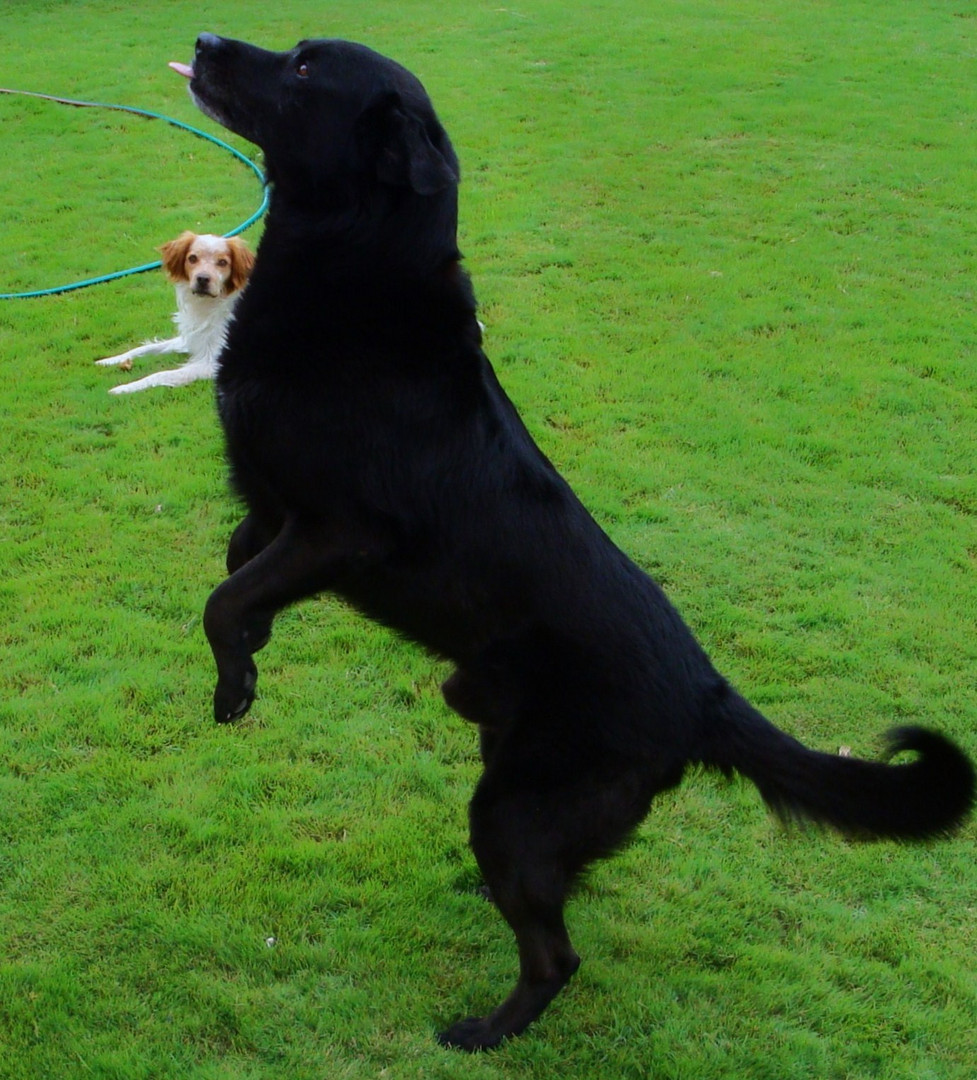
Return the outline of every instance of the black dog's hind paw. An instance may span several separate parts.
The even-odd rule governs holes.
[[[497,1047],[504,1039],[506,1035],[495,1030],[488,1017],[483,1018],[473,1017],[454,1024],[448,1029],[439,1033],[437,1037],[440,1044],[446,1047],[460,1049],[472,1053]]]

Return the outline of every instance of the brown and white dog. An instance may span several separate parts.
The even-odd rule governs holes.
[[[250,275],[254,262],[254,255],[240,239],[186,232],[161,247],[163,269],[175,284],[177,310],[173,317],[178,330],[178,335],[170,339],[150,341],[121,354],[96,361],[99,365],[131,367],[131,361],[141,356],[186,353],[190,358],[181,367],[152,374],[140,379],[114,387],[108,392],[116,394],[133,392],[153,386],[178,386],[202,379],[211,379],[216,375],[219,357],[224,345],[226,328],[236,302]]]

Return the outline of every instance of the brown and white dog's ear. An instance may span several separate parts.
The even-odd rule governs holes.
[[[190,248],[196,238],[196,234],[191,231],[185,231],[179,237],[164,244],[160,249],[163,269],[173,282],[189,280],[186,270],[186,259]]]
[[[243,241],[235,237],[227,239],[231,262],[231,275],[227,285],[227,292],[233,292],[238,291],[246,285],[254,266],[255,256]]]

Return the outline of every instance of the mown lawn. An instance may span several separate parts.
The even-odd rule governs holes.
[[[199,619],[238,513],[227,491],[210,386],[110,397],[118,374],[91,361],[167,330],[173,290],[158,272],[49,299],[0,302],[0,1077],[141,1080],[321,1080],[326,1077],[731,1080],[971,1080],[977,1060],[977,830],[931,846],[853,845],[823,834],[787,834],[768,818],[752,788],[697,774],[659,803],[627,852],[591,874],[568,916],[584,965],[571,987],[524,1038],[473,1060],[436,1047],[435,1029],[494,1003],[517,971],[511,935],[483,900],[466,842],[466,801],[479,772],[473,732],[440,702],[444,666],[323,597],[288,612],[261,658],[260,696],[246,722],[220,730],[209,720],[213,667]],[[662,581],[725,672],[780,725],[817,747],[876,754],[883,729],[907,721],[941,727],[977,755],[977,322],[975,5],[971,3],[611,0],[583,5],[527,0],[514,7],[440,1],[229,3],[6,0],[0,11],[4,86],[148,108],[214,132],[165,63],[187,58],[201,29],[284,48],[304,36],[349,36],[397,57],[424,79],[463,159],[462,242],[480,299],[490,355],[537,438],[617,542]],[[39,288],[150,261],[158,244],[185,228],[226,232],[248,216],[261,198],[252,174],[223,151],[158,122],[0,95],[0,292]]]

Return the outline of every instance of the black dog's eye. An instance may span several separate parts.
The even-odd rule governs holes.
[[[299,62],[296,67],[296,74],[301,78],[307,78],[309,74],[309,65],[305,62]]]

